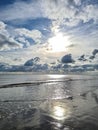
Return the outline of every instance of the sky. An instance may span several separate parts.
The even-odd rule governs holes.
[[[12,70],[16,71],[20,70],[27,71],[27,70],[42,71],[80,71],[84,70],[87,71],[91,70],[95,71],[98,70],[98,0],[2,0],[0,3],[0,63],[1,69],[0,71],[4,70],[5,71]],[[22,65],[22,70],[21,68]]]

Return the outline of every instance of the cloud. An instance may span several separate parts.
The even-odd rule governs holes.
[[[4,22],[0,21],[0,34],[9,36],[9,34],[6,28],[7,28],[7,26]]]
[[[75,4],[79,6],[81,5],[81,0],[74,0]]]
[[[1,64],[0,62],[0,69],[1,73],[3,71],[10,71],[11,67],[10,65],[2,62]]]
[[[92,53],[94,56],[98,53],[98,49],[94,49]]]
[[[13,49],[22,48],[22,45],[13,39],[13,38],[5,36],[6,35],[0,34],[0,48],[1,52],[3,50],[8,50]]]
[[[82,72],[93,71],[98,70],[98,69],[97,65],[98,67],[97,63],[96,65],[92,64],[88,64],[84,65],[78,65],[71,67],[70,66],[70,70],[69,68],[70,72]]]
[[[33,58],[35,59],[31,59],[25,62],[24,66],[32,66],[36,64],[40,61],[40,58],[38,57]]]
[[[93,55],[88,58],[92,60],[96,57],[94,55]]]
[[[1,50],[6,50],[15,49],[22,48],[22,44],[21,44],[14,39],[10,34],[7,29],[7,26],[4,22],[0,21],[0,50],[3,51]]]
[[[46,0],[48,1],[44,2],[44,4],[42,4],[45,11],[45,12],[44,16],[49,18],[50,19],[55,20],[52,22],[56,25],[60,25],[75,26],[79,25],[79,23],[83,21],[83,23],[86,23],[90,21],[91,20],[93,20],[95,24],[96,22],[97,24],[98,18],[98,5],[92,5],[94,4],[86,5],[82,5],[81,0],[65,0],[67,1],[61,0],[57,0],[56,2],[52,1],[50,3],[50,0]],[[78,7],[79,6],[81,7]]]
[[[19,36],[15,39],[18,41],[22,44],[23,44],[23,48],[26,48],[30,46],[30,42],[24,37]]]
[[[97,52],[98,54],[98,49],[94,49],[91,56],[88,58],[92,60],[97,59],[96,56]]]
[[[87,61],[87,59],[86,59],[84,54],[80,56],[78,60],[81,61]]]
[[[77,26],[79,24],[80,20],[80,19],[76,17],[77,12],[80,11],[78,7],[75,6],[79,6],[81,4],[81,0],[65,0],[67,1],[62,0],[58,0],[54,1],[50,0],[46,0],[48,1],[43,2],[42,6],[44,10],[44,12],[43,16],[46,17],[47,17],[52,20],[53,26],[61,26],[59,25],[68,26]]]
[[[4,30],[6,26],[6,24],[1,21],[0,22],[0,30]]]
[[[40,71],[40,72],[45,71],[49,71],[49,65],[45,63],[46,64],[41,64],[40,62],[40,58],[38,57],[34,57],[36,58],[33,58],[29,60],[26,61],[23,66],[24,66],[25,69],[23,70],[27,70],[27,68],[30,72],[30,70],[33,71],[37,72]]]
[[[61,60],[62,63],[73,63],[75,61],[72,59],[72,55],[70,54],[66,54],[68,55],[63,56]]]
[[[84,6],[81,11],[77,13],[76,17],[81,20],[85,23],[91,21],[89,20],[93,20],[96,25],[98,21],[98,12],[97,14],[98,10],[98,5],[91,5],[93,4],[85,6]]]
[[[98,70],[98,64],[92,64],[78,65],[74,65],[74,66],[66,64],[62,65],[64,64],[58,64],[53,66],[49,66],[49,64],[41,64],[37,63],[32,66],[17,65],[11,65],[3,63],[0,63],[0,72],[17,72],[15,71],[24,72],[57,72],[55,73],[59,72],[57,73],[62,72],[60,73],[69,72],[81,72],[94,71],[94,72]]]
[[[1,51],[4,50],[16,49],[21,48],[26,48],[30,46],[31,43],[32,45],[35,41],[35,43],[39,43],[40,44],[42,40],[42,33],[38,30],[29,30],[25,28],[13,28],[9,29],[9,25],[5,24],[4,22],[0,21],[0,49]]]
[[[30,38],[36,42],[34,43],[41,43],[42,34],[41,33],[39,30],[29,30],[25,28],[22,28],[18,29],[18,28],[14,30],[17,32],[18,36],[29,38]]]
[[[15,65],[2,62],[0,64],[0,71],[14,71],[31,72],[35,71],[33,72],[59,72],[57,73],[62,72],[60,73],[69,72],[82,72],[93,71],[97,71],[98,69],[98,57],[94,57],[96,58],[95,59],[91,61],[93,62],[89,61],[89,55],[82,55],[80,56],[81,60],[78,60],[74,58],[75,59],[74,61],[71,54],[66,54],[68,55],[63,56],[61,60],[61,62],[56,60],[56,63],[54,58],[53,61],[54,59],[54,63],[51,63],[51,64],[45,61],[43,63],[43,59],[42,56],[38,57],[36,57],[29,59],[29,58],[28,56],[28,60],[25,54],[26,59],[27,59],[24,63],[22,62],[24,64]],[[95,56],[96,56],[98,55],[94,53]],[[98,51],[94,51],[92,52],[96,52]],[[15,58],[14,56],[14,61],[15,59]],[[16,59],[16,60],[20,60],[18,59]],[[75,62],[74,63],[74,64],[71,63]],[[23,56],[24,58],[24,55],[22,55]],[[86,59],[88,60],[83,60]],[[96,48],[95,50],[97,50]],[[11,58],[12,60],[12,57]],[[81,62],[82,61],[84,62]]]
[[[88,68],[93,68],[94,65],[85,68],[82,64],[94,64],[98,63],[98,58],[97,51],[98,49],[93,48],[97,48],[98,42],[98,25],[97,27],[98,19],[98,6],[97,4],[93,4],[87,0],[86,2],[81,0],[38,0],[22,1],[18,0],[13,3],[0,8],[0,19],[4,21],[5,21],[5,23],[1,21],[0,24],[0,50],[2,51],[2,55],[0,55],[0,62],[4,62],[9,63],[13,65],[17,65],[16,64],[20,65],[20,68],[17,66],[13,66],[14,70],[19,68],[20,70],[30,70],[42,68],[44,69],[45,64],[49,70],[59,70],[63,71],[63,69],[69,71],[88,70]],[[54,37],[55,34],[61,32],[64,36],[68,36],[69,37],[68,42],[70,42],[69,46],[67,46],[66,52],[72,54],[68,54],[64,56],[62,56],[66,53],[62,52],[55,54],[52,52],[47,51],[47,43],[49,39],[50,38]],[[34,58],[32,60],[32,56],[41,58],[40,62],[36,63],[35,61],[34,63]],[[17,49],[13,51],[13,54],[11,51],[7,52],[7,51],[5,53],[1,50],[12,50],[10,49]],[[60,58],[61,56],[61,62],[56,62],[56,60]],[[13,21],[18,21],[17,25],[13,24]],[[71,66],[66,66],[66,65],[70,65],[74,62],[75,63]],[[53,24],[45,24],[49,22],[48,21]],[[50,64],[51,62],[55,62],[55,64]],[[21,48],[21,50],[17,50],[20,48]],[[94,51],[93,52],[90,50],[94,50]],[[85,54],[86,55],[81,55],[81,54]],[[56,32],[57,30],[58,28],[58,32]],[[91,53],[93,54],[88,54]]]
[[[40,3],[38,2],[36,2],[32,0],[31,2],[27,2],[21,1],[14,2],[14,3],[7,6],[3,9],[0,10],[1,14],[0,12],[0,16],[1,20],[11,21],[12,20],[21,19],[25,19],[23,20],[28,19],[39,17],[41,16],[41,12],[42,12],[40,7]]]
[[[7,6],[7,7],[0,9],[0,16],[1,20],[7,21],[20,20],[24,20],[40,18],[48,18],[52,20],[53,21],[53,25],[59,25],[64,24],[68,26],[75,26],[79,24],[82,20],[85,23],[93,19],[96,24],[98,20],[98,6],[96,5],[91,4],[89,5],[83,5],[82,7],[82,3],[81,0],[45,0],[40,0],[34,1],[36,0],[32,0],[28,2],[22,1],[17,1],[12,4]]]

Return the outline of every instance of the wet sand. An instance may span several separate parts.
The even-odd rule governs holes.
[[[45,79],[38,81],[33,80],[33,82],[27,82],[29,83],[22,82],[22,83],[6,84],[2,84],[0,88],[0,130],[98,130],[98,83],[97,76],[81,76],[79,75],[75,77],[76,76],[61,76],[53,75],[49,77],[47,77],[47,80]],[[40,76],[36,78],[40,79]],[[28,80],[28,75],[27,78]]]

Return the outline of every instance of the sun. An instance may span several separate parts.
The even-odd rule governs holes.
[[[67,50],[68,45],[70,45],[69,38],[68,36],[63,36],[63,34],[58,32],[56,35],[48,40],[48,50],[52,52],[62,52]]]

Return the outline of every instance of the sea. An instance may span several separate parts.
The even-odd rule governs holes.
[[[98,130],[98,73],[92,72],[94,73],[88,72],[89,73],[67,74],[50,74],[32,73],[34,72],[28,73],[17,72],[11,73],[2,73],[4,72],[0,73],[0,130]]]

